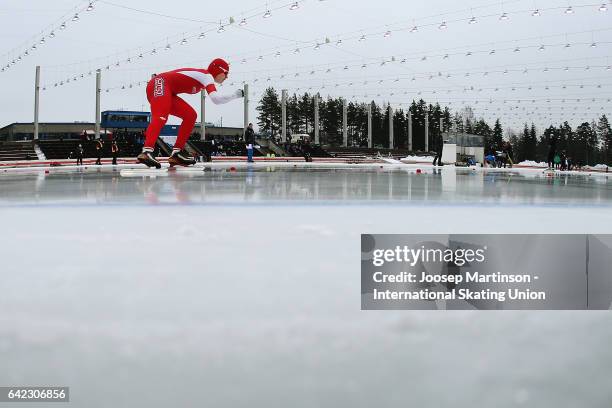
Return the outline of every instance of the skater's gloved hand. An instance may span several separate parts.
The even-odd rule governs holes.
[[[236,89],[235,96],[239,98],[245,97],[244,96],[244,90],[242,89],[238,89],[237,91]]]

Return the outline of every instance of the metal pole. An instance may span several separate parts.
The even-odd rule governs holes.
[[[281,123],[282,128],[281,133],[281,140],[284,144],[285,143],[287,139],[287,90],[282,89],[281,104],[281,112],[282,116],[281,120],[282,124]]]
[[[429,152],[429,121],[428,110],[426,109],[424,113],[425,117],[425,152]]]
[[[35,95],[34,118],[34,140],[38,140],[39,136],[39,101],[40,79],[40,66],[36,66],[35,83]]]
[[[343,106],[343,146],[346,147],[348,146],[348,133],[347,112],[347,101],[348,100],[344,99],[342,100]]]
[[[408,120],[408,150],[411,151],[413,150],[413,138],[412,119],[412,112],[409,111]]]
[[[100,139],[100,106],[101,84],[101,71],[96,69],[96,95],[95,128],[94,133],[95,131],[95,139]]]
[[[314,134],[315,144],[319,144],[320,141],[319,136],[319,95],[315,93],[314,100]]]
[[[205,140],[205,104],[206,94],[204,89],[202,89],[200,93],[201,98],[200,115],[200,140],[203,141]]]
[[[389,104],[388,108],[389,114],[389,149],[393,149],[394,147],[394,139],[393,118],[393,109],[391,105]]]
[[[368,148],[372,148],[372,103],[369,103],[367,108],[368,122]]]
[[[249,95],[249,88],[248,84],[245,83],[243,88],[244,96],[243,105],[244,103],[244,114],[243,131],[246,132],[246,128],[248,127],[249,121],[249,104],[250,100]]]

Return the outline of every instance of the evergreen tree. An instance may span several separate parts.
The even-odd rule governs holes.
[[[579,158],[580,147],[575,134],[571,127],[566,120],[561,126],[559,130],[561,134],[565,137],[567,145],[567,149],[566,153],[574,162],[578,156]]]
[[[383,113],[378,105],[373,101],[371,103],[372,109],[372,132],[373,146],[384,146],[386,142],[385,137],[383,131]]]
[[[382,109],[383,113],[381,127],[380,131],[382,139],[382,143],[381,143],[385,148],[389,148],[389,126],[390,120],[389,109],[389,105],[383,105]]]
[[[287,105],[287,125],[289,134],[295,134],[300,133],[300,120],[298,112],[298,99],[296,94],[294,94],[288,98]]]
[[[537,160],[537,137],[535,125],[532,122],[527,141],[524,147],[526,156],[530,160]]]
[[[439,104],[437,102],[436,105],[429,105],[428,109],[429,123],[429,151],[434,151],[436,143],[435,143],[441,135],[440,120],[442,117],[442,110]]]
[[[272,136],[275,136],[278,132],[281,122],[281,106],[278,94],[273,88],[267,88],[262,96],[256,109],[259,112],[257,118],[260,132],[268,133]]]
[[[473,134],[473,125],[475,121],[474,115],[473,111],[471,107],[468,106],[462,109],[461,117],[463,118],[463,119],[465,123],[465,133],[472,134]]]
[[[444,107],[442,114],[443,122],[443,127],[442,132],[450,132],[452,129],[453,124],[453,120],[452,115],[449,108],[448,107]]]
[[[327,100],[320,108],[322,125],[322,132],[325,136],[326,144],[335,145],[342,145],[342,100],[339,98],[333,99],[329,96]]]
[[[508,132],[508,140],[512,146],[515,153],[516,156],[516,150],[518,147],[520,143],[520,140],[518,135],[512,130]]]
[[[503,130],[499,119],[497,119],[494,126],[491,139],[491,147],[492,151],[502,151],[503,149],[504,142],[503,137]]]
[[[465,122],[465,133],[469,134],[473,134],[474,132],[472,124],[472,120],[468,118]]]
[[[491,145],[487,142],[490,140],[492,131],[490,127],[484,119],[480,119],[473,126],[471,134],[483,136],[483,140],[485,148],[485,155],[490,153],[495,154],[495,150],[491,150]],[[489,149],[487,151],[487,144],[489,145]]]
[[[575,140],[578,147],[577,155],[574,157],[574,161],[579,164],[593,164],[592,162],[595,154],[595,150],[597,146],[597,137],[596,133],[588,122],[585,122],[578,126],[575,133]]]
[[[407,148],[408,137],[407,130],[407,121],[406,116],[402,108],[398,110],[394,111],[393,121],[394,129],[394,146],[397,148]]]
[[[529,157],[528,149],[529,141],[529,129],[527,123],[525,122],[523,131],[516,144],[516,148],[514,149],[516,157],[516,162],[527,160],[532,160],[534,159]]]
[[[353,144],[358,146],[367,147],[367,104],[357,104],[350,102],[347,108],[348,133],[349,145]]]
[[[454,117],[453,118],[453,125],[456,132],[461,133],[465,132],[465,127],[463,119],[459,113],[455,113]]]
[[[561,154],[563,151],[567,152],[568,145],[567,136],[567,130],[564,130],[562,125],[561,125],[557,128],[553,127],[555,130],[557,138],[557,148]]]
[[[553,138],[556,138],[556,149],[559,154],[564,150],[560,148],[558,135],[559,131],[553,126],[551,125],[544,131],[538,142],[536,146],[536,160],[541,161],[547,161],[548,157],[548,152],[550,148],[550,144]]]
[[[597,131],[601,149],[601,162],[609,165],[612,160],[612,130],[608,120],[605,114],[601,116],[597,125]]]
[[[410,112],[412,113],[413,147],[413,152],[421,152],[425,150],[425,113],[427,106],[424,100],[422,98],[417,102],[413,101],[410,107]]]
[[[299,127],[299,133],[312,135],[312,131],[314,120],[314,103],[313,98],[309,93],[304,93],[298,100],[297,110]]]

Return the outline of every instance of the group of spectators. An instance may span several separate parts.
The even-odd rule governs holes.
[[[561,153],[557,153],[557,141],[556,137],[552,137],[549,141],[549,150],[547,160],[547,164],[549,169],[555,169],[564,171],[567,170],[567,171],[578,168],[582,168],[582,162],[575,163],[573,159],[568,155],[564,149]]]
[[[76,159],[76,166],[83,165],[83,159],[85,155],[85,150],[83,144],[90,141],[85,142],[81,142],[78,144],[73,152],[71,152],[69,158]],[[104,153],[105,143],[102,139],[93,140],[96,156],[96,165],[101,165],[101,159]],[[107,141],[111,153],[112,159],[112,164],[117,166],[117,160],[120,150],[115,140]]]
[[[514,163],[513,158],[513,148],[510,142],[506,141],[502,146],[502,150],[491,152],[485,156],[485,164],[491,167],[496,167],[501,168],[512,167]]]
[[[299,157],[299,156],[304,157],[307,162],[312,161],[312,157],[330,157],[330,154],[323,150],[319,145],[311,144],[309,140],[299,140],[295,143],[287,142],[282,145],[287,153],[292,156]]]

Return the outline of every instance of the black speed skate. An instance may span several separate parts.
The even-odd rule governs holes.
[[[162,168],[161,167],[161,163],[155,159],[151,152],[147,151],[145,151],[140,154],[137,157],[138,162],[144,164],[149,167],[155,167],[158,169]]]
[[[169,157],[168,162],[171,167],[179,165],[182,166],[186,166],[195,165],[196,163],[195,159],[187,154],[188,153],[183,150],[175,152]]]

